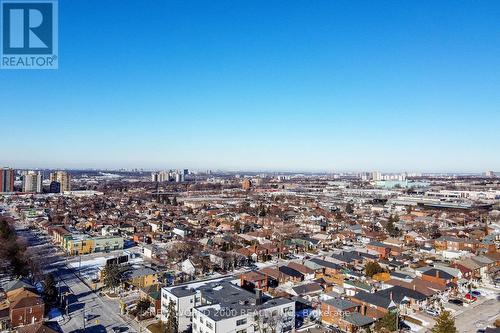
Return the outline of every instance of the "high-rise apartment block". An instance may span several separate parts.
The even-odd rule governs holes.
[[[185,176],[188,172],[188,169],[183,169],[185,170],[171,171],[173,170],[167,171],[152,172],[151,176],[151,180],[154,182],[167,182],[171,181],[180,182],[184,182],[185,180]]]
[[[32,192],[41,193],[42,191],[42,185],[43,177],[41,172],[39,170],[38,172],[32,171],[27,171],[23,176],[23,182],[22,184],[23,192]]]
[[[50,178],[51,182],[56,182],[60,184],[60,192],[69,191],[71,190],[71,177],[68,172],[64,171],[56,171],[50,174]]]
[[[0,192],[13,192],[14,190],[14,178],[15,180],[14,173],[15,173],[14,169],[8,168],[1,168],[0,171]]]

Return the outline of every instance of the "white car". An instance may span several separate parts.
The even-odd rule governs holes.
[[[426,309],[425,312],[430,315],[434,317],[438,316],[439,314],[439,312],[437,310],[433,309]]]

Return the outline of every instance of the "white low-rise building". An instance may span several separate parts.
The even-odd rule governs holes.
[[[162,288],[161,299],[161,318],[164,322],[168,320],[168,308],[170,303],[172,302],[178,319],[178,331],[181,332],[188,330],[191,325],[191,318],[192,310],[195,305],[199,304],[199,296],[197,297],[197,291],[186,286],[181,286],[183,287]]]
[[[201,306],[193,309],[192,333],[243,333],[268,332],[274,332],[278,333],[293,332],[295,327],[295,302],[291,300],[283,298],[277,298],[268,301],[260,305],[240,303],[228,305],[229,304],[213,304]]]
[[[253,293],[242,288],[232,283],[227,279],[215,281],[200,282],[178,287],[166,287],[162,289],[162,299],[161,320],[168,321],[168,306],[172,302],[178,317],[178,331],[182,332],[191,329],[193,333],[251,333],[264,331],[264,329],[278,333],[287,333],[295,331],[295,301],[284,298],[264,299],[260,291]]]

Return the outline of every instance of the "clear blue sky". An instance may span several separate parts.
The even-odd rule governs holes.
[[[269,170],[483,171],[500,169],[500,1],[432,1],[232,0],[180,1],[160,0],[60,0],[59,71],[0,71],[0,119],[2,123],[2,144],[0,164],[18,167],[118,167]]]

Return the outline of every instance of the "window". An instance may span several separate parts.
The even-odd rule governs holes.
[[[247,319],[245,317],[244,319],[240,319],[236,321],[236,325],[238,326],[243,325],[247,323]],[[240,331],[236,332],[238,333]]]
[[[206,324],[207,328],[212,329],[213,329],[213,326],[211,322],[207,321]]]
[[[193,303],[193,299],[190,299],[190,303]]]
[[[240,330],[236,331],[236,333],[245,333],[248,331],[245,329]]]

